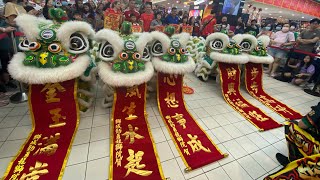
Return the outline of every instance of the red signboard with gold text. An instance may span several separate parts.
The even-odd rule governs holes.
[[[4,180],[53,180],[62,179],[64,169],[66,165],[68,156],[71,150],[72,142],[79,123],[79,117],[77,97],[77,80],[71,80],[59,83],[51,83],[43,85],[29,85],[29,100],[30,114],[33,121],[33,129],[25,143],[18,154],[10,164],[4,176]]]
[[[320,17],[320,3],[318,3],[312,0],[255,0],[256,2],[273,5],[275,6],[284,8],[300,12],[318,17]]]
[[[138,86],[128,87],[129,88],[123,87],[116,88],[116,91],[114,95],[114,102],[111,123],[111,127],[110,166],[109,179],[115,180],[126,179],[130,179],[163,180],[164,178],[152,136],[147,120],[146,107],[146,85],[145,83]]]

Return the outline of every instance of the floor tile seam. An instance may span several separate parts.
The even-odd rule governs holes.
[[[270,175],[270,171],[271,172],[276,169],[280,167],[282,165],[280,165],[275,168],[269,171],[266,171],[268,172],[263,175],[257,178],[256,179],[256,180],[262,177],[264,177]]]
[[[239,164],[247,173],[253,180],[255,178],[253,177],[252,176],[244,167],[238,160],[236,160],[238,164],[239,162]],[[264,172],[267,172],[255,159],[250,156],[253,160],[254,159],[255,162],[264,170],[266,171]],[[260,175],[258,178],[261,177]],[[242,158],[243,158],[243,157],[242,156]]]

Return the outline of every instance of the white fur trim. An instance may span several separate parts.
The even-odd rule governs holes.
[[[13,79],[15,79],[24,83],[33,84],[39,84],[52,83],[61,82],[69,80],[76,78],[80,76],[84,73],[90,62],[89,56],[85,55],[79,56],[76,61],[71,64],[66,66],[62,66],[55,68],[41,68],[26,66],[22,63],[25,58],[25,53],[16,53],[8,66],[8,70]]]
[[[103,81],[111,86],[116,87],[130,87],[135,85],[139,85],[143,83],[148,82],[152,77],[154,73],[154,70],[151,62],[146,62],[145,65],[145,69],[146,70],[135,73],[130,73],[126,74],[119,72],[114,72],[109,64],[104,62],[100,62],[98,65],[99,73],[100,76]]]
[[[168,62],[164,61],[157,57],[152,58],[152,62],[156,71],[161,71],[159,72],[170,74],[184,74],[192,72],[195,68],[195,64],[191,57],[188,57],[188,58],[187,62],[183,63],[176,63]]]
[[[152,37],[150,34],[145,32],[146,33],[142,33],[139,37],[139,39],[135,42],[137,49],[137,50],[142,56],[145,46],[146,48],[147,43],[151,42],[153,38]]]
[[[182,47],[185,47],[187,44],[189,40],[190,36],[190,34],[188,33],[183,32],[183,33],[173,35],[172,38],[176,38],[180,40],[179,41]]]
[[[250,34],[243,34],[242,37],[243,38],[242,41],[243,41],[247,40],[251,42],[251,45],[249,50],[246,50],[246,52],[249,52],[253,50],[258,44],[256,37]]]
[[[218,50],[221,50],[225,48],[226,48],[229,43],[229,38],[226,34],[218,32],[214,33],[213,33],[208,36],[207,37],[205,43],[206,46],[208,46],[210,42],[215,40],[216,39],[220,39],[223,43],[223,47],[220,49]]]
[[[240,45],[243,39],[243,38],[242,34],[238,34],[232,37],[232,39],[236,41],[236,44]]]
[[[93,38],[94,33],[95,33],[91,26],[88,23],[79,21],[70,21],[62,24],[60,28],[57,31],[57,36],[64,48],[66,48],[69,52],[77,54],[79,54],[79,52],[70,50],[70,36],[74,33],[78,32],[82,34],[82,36],[83,34],[87,44],[87,48],[86,49],[81,51],[81,54],[89,49],[89,45],[88,38]]]
[[[270,37],[266,35],[263,35],[257,38],[259,39],[256,40],[259,40],[263,43],[264,47],[268,47],[270,42]]]
[[[85,74],[81,75],[80,79],[81,77],[81,80],[86,81],[90,81],[91,83],[95,83],[96,81],[97,69],[98,71],[97,67],[95,67],[91,69],[89,76],[87,76],[83,75]]]
[[[250,62],[255,63],[267,64],[271,64],[274,60],[275,59],[271,56],[270,55],[266,56],[259,56],[249,55],[248,53],[247,57],[248,56]]]
[[[17,26],[19,26],[29,41],[29,42],[36,41],[37,38],[39,38],[39,34],[40,30],[38,26],[40,23],[49,24],[53,24],[53,22],[49,20],[47,20],[43,18],[38,18],[34,16],[27,14],[21,14],[15,19]]]
[[[227,63],[236,64],[244,64],[248,62],[249,60],[249,59],[246,55],[240,54],[242,55],[236,55],[226,54],[215,52],[211,52],[210,54],[210,58],[214,60],[214,61]]]
[[[163,33],[162,32],[154,31],[150,33],[153,38],[153,40],[157,40],[161,42],[163,50],[163,52],[165,52],[169,49],[171,41],[169,37]]]
[[[109,60],[111,60],[115,59],[124,48],[124,42],[122,38],[120,37],[118,33],[109,29],[103,29],[99,31],[98,31],[95,36],[94,39],[103,46],[105,42],[109,42],[112,46],[114,51],[114,53],[113,57],[108,59]],[[103,60],[107,60],[101,56],[101,52],[98,52],[98,57]],[[100,51],[102,50],[101,48]]]

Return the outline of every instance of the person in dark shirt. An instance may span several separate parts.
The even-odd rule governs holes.
[[[315,106],[311,107],[311,111],[306,115],[302,119],[288,122],[285,123],[285,136],[287,141],[289,153],[289,158],[280,153],[276,153],[276,158],[279,162],[279,163],[285,167],[273,174],[265,178],[266,179],[317,179],[316,177],[319,177],[318,169],[320,168],[320,156],[319,151],[320,145],[319,140],[320,142],[320,102]]]
[[[243,34],[244,33],[245,25],[242,20],[242,17],[239,17],[237,21],[237,26],[236,27],[235,34]]]
[[[167,16],[165,20],[165,24],[179,24],[179,17],[177,15],[177,8],[175,7],[173,7],[171,13]]]
[[[250,26],[249,26],[245,29],[245,33],[249,33],[255,35],[256,37],[259,33],[259,27],[255,24],[257,24],[257,20],[251,20]]]

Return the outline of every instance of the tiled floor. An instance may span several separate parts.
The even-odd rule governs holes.
[[[149,121],[156,144],[157,149],[165,176],[173,180],[181,180],[185,179],[200,180],[230,180],[241,180],[262,179],[268,174],[277,170],[281,167],[275,158],[275,153],[280,152],[287,154],[286,143],[284,139],[283,128],[276,129],[265,132],[258,132],[257,129],[226,104],[222,97],[220,87],[212,80],[208,82],[204,83],[198,80],[194,75],[190,74],[185,77],[185,81],[187,85],[194,88],[195,92],[193,95],[185,95],[185,99],[190,112],[223,152],[229,153],[229,157],[188,173],[184,173],[184,165],[181,158],[178,153],[159,114],[157,107],[155,94],[150,94],[147,105],[147,111],[149,114]],[[104,180],[108,179],[109,156],[109,121],[110,109],[103,109],[100,105],[102,94],[98,87],[96,92],[97,96],[95,107],[91,112],[81,118],[80,124],[63,178],[65,180]],[[0,108],[0,175],[3,174],[11,158],[15,155],[31,129],[31,122],[29,116],[27,103],[15,105],[11,104],[5,107]],[[303,92],[301,88],[266,77],[264,79],[264,85],[266,92],[304,114],[310,110],[310,106],[317,104],[320,99],[309,95]],[[242,94],[253,104],[259,107],[280,123],[285,120],[251,97],[242,88]]]

